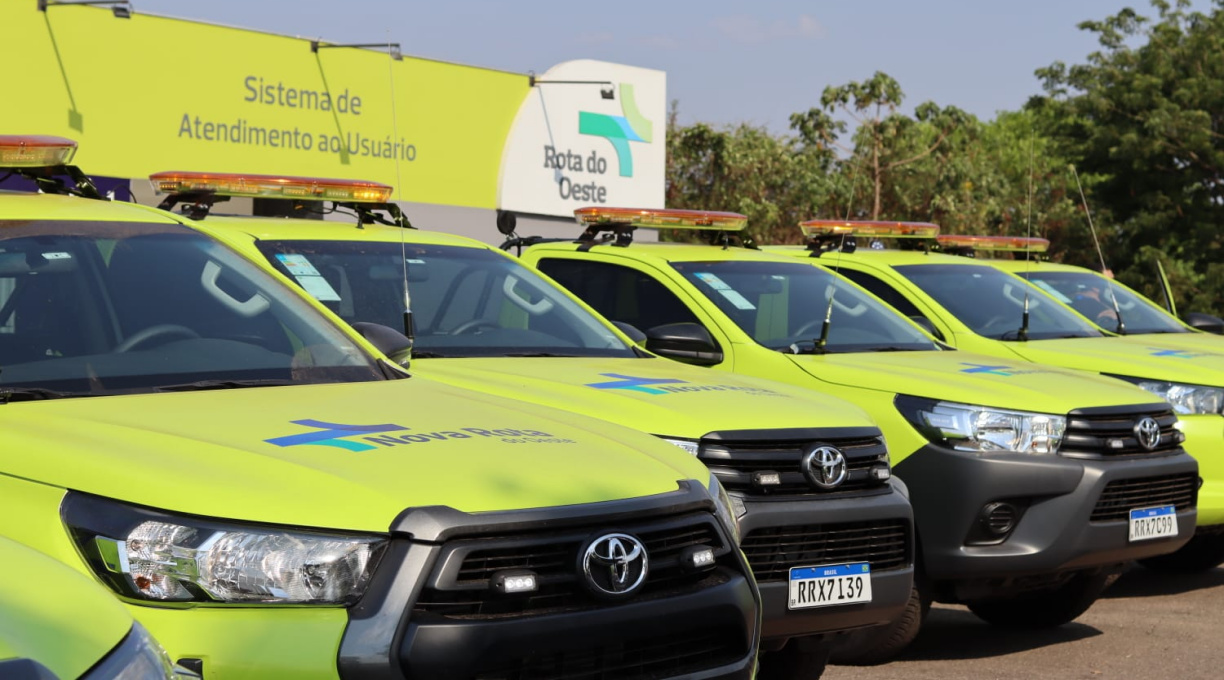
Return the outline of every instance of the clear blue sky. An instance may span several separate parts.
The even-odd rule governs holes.
[[[983,118],[1020,106],[1041,88],[1032,71],[1057,60],[1078,64],[1097,46],[1091,35],[1075,28],[1084,19],[1101,19],[1130,4],[1148,17],[1156,14],[1145,1],[1105,0],[1011,0],[888,0],[849,2],[782,0],[735,1],[719,0],[518,1],[446,0],[432,2],[396,0],[133,0],[135,10],[340,42],[399,41],[405,54],[519,72],[542,72],[555,63],[578,58],[595,58],[667,71],[669,98],[679,100],[681,122],[702,121],[721,125],[743,122],[766,125],[776,133],[787,129],[789,114],[817,105],[823,87],[866,78],[879,69],[897,78],[906,95],[905,110],[927,100],[960,107]],[[1196,0],[1195,7],[1209,9],[1208,0]]]

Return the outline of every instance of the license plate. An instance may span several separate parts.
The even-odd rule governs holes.
[[[871,602],[872,596],[870,567],[869,563],[854,563],[850,564],[791,568],[789,572],[789,599],[788,608],[792,610],[806,608],[842,605]]]
[[[1178,536],[1176,512],[1175,506],[1170,506],[1130,510],[1129,529],[1129,541],[1132,542]]]

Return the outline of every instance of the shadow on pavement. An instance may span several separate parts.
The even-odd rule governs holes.
[[[1101,631],[1091,626],[1075,622],[1051,629],[1037,630],[1010,630],[989,625],[965,609],[936,606],[932,609],[917,638],[898,661],[979,659],[1001,656],[1049,646],[1072,642],[1101,635]]]
[[[1134,564],[1105,592],[1103,597],[1113,599],[1164,596],[1181,594],[1192,591],[1224,585],[1224,569],[1217,568],[1203,572],[1187,574],[1166,573],[1150,570]]]

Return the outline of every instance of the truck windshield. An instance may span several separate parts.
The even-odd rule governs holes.
[[[1028,339],[1037,340],[1058,338],[1101,337],[1101,333],[1078,315],[1056,303],[1038,288],[1006,273],[986,265],[964,265],[926,264],[897,266],[896,270],[912,282],[978,335],[998,340],[1020,340],[1023,321],[1023,312],[1027,293],[1029,310]]]
[[[803,263],[733,261],[729,262],[676,262],[672,264],[691,284],[760,344],[771,349],[785,350],[794,345],[801,350],[819,341],[831,296],[834,302],[824,352],[904,351],[937,350],[938,346],[903,317],[850,282],[827,271]]]
[[[180,389],[211,389],[274,384],[378,380],[384,377],[373,359],[307,304],[266,273],[204,235],[173,224],[76,221],[0,221],[0,400]]]
[[[1033,271],[1019,274],[1069,306],[1101,328],[1111,332],[1118,331],[1118,316],[1114,308],[1114,296],[1127,334],[1186,333],[1191,332],[1176,319],[1133,291],[1094,273],[1069,271]]]
[[[414,356],[421,358],[526,355],[541,356],[636,357],[635,351],[598,318],[526,266],[498,252],[482,248],[375,241],[329,241],[283,240],[259,242],[258,246],[266,258],[348,322],[373,322],[399,329],[403,327],[405,264],[415,329]]]

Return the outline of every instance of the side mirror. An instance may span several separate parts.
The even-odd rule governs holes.
[[[1187,312],[1184,317],[1185,322],[1189,324],[1193,328],[1215,334],[1224,335],[1224,319],[1209,314],[1194,312]]]
[[[646,349],[663,357],[698,365],[713,365],[723,361],[723,354],[706,329],[697,323],[675,323],[655,327],[646,331]]]
[[[914,315],[907,317],[912,321],[921,327],[934,337],[942,341],[944,340],[942,333],[938,330],[930,319],[921,315]]]
[[[649,337],[639,329],[631,324],[624,322],[613,320],[611,323],[620,330],[636,344],[642,345]]]
[[[384,325],[367,322],[355,322],[350,325],[364,338],[390,359],[400,366],[407,367],[410,363],[413,341],[399,331]]]

